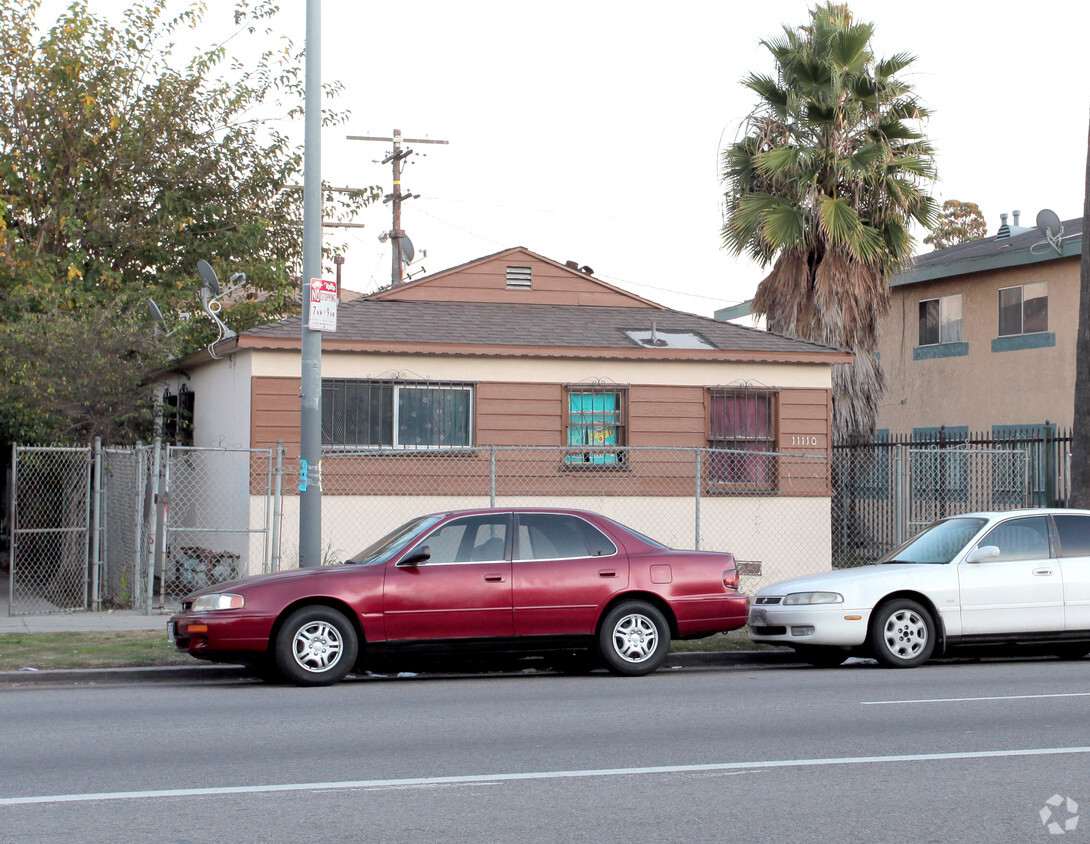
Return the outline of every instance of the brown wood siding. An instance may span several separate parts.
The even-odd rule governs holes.
[[[661,452],[630,452],[624,465],[568,465],[556,449],[563,445],[566,416],[564,385],[523,382],[484,382],[477,386],[475,409],[475,444],[480,447],[548,447],[541,451],[498,452],[497,495],[556,495],[681,496],[694,495],[695,453],[679,450],[707,447],[707,389],[697,385],[633,385],[628,388],[628,446],[663,448]],[[326,494],[488,494],[489,451],[470,453],[383,454],[361,458],[329,457],[323,460],[323,489]],[[829,495],[830,422],[831,402],[829,389],[785,389],[777,393],[777,450],[797,457],[779,457],[779,495]],[[272,447],[278,438],[284,442],[291,478],[299,450],[300,405],[297,378],[256,377],[251,386],[251,441],[254,448]],[[290,492],[294,483],[283,485]]]
[[[418,286],[408,285],[383,297],[401,300],[569,305],[647,307],[651,305],[599,283],[589,276],[534,259],[522,254],[504,256],[445,275],[441,274]],[[532,289],[507,289],[507,266],[531,267]]]

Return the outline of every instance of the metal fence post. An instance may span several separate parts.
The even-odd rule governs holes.
[[[694,514],[695,530],[695,550],[701,550],[701,507],[702,477],[702,451],[699,449],[695,449],[695,497],[694,506],[695,510]]]
[[[894,547],[898,546],[904,541],[905,527],[905,490],[906,486],[904,456],[906,446],[902,443],[893,446],[894,479],[891,493],[893,501],[893,519]]]
[[[13,444],[12,448],[11,473],[11,489],[9,505],[9,571],[8,616],[12,616],[15,600],[15,576],[17,560],[16,528],[18,477],[18,446]]]
[[[152,538],[152,551],[149,557],[147,575],[147,601],[146,614],[150,614],[154,601],[154,574],[156,567],[156,563],[160,556],[160,548],[165,539],[163,511],[160,501],[161,497],[160,480],[162,458],[161,454],[162,448],[161,438],[157,436],[154,440],[153,447],[153,462],[151,482],[152,488],[152,509],[150,534]]]
[[[102,478],[102,445],[100,437],[95,437],[93,448],[93,460],[92,493],[89,503],[91,510],[91,604],[93,611],[101,610],[101,552]]]
[[[271,528],[271,543],[270,570],[275,571],[280,571],[280,540],[282,517],[282,480],[284,469],[283,458],[284,454],[283,441],[277,439],[274,475],[273,508],[273,518]]]

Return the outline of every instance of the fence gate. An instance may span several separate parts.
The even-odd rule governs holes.
[[[191,591],[213,584],[279,567],[272,536],[274,479],[279,477],[279,460],[275,449],[207,448],[171,446],[166,449],[161,496],[163,530],[160,559],[156,566],[159,577],[159,603],[163,606],[174,604]]]
[[[11,547],[9,582],[9,615],[85,610],[88,605],[91,452],[91,448],[23,447],[12,448]]]

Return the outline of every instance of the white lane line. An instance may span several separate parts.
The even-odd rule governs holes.
[[[1090,754],[1090,746],[921,754],[781,760],[625,768],[408,778],[196,788],[13,797],[0,798],[0,806],[91,802],[114,800],[210,796],[355,789],[360,790],[462,784],[481,784],[520,781],[710,772],[738,771],[777,768],[908,762],[943,761],[1055,755]]]
[[[923,699],[885,700],[873,701],[861,701],[861,705],[889,705],[935,703],[969,702],[1055,698],[1090,696],[1090,692],[1084,693],[1063,693],[977,697],[951,698]]]

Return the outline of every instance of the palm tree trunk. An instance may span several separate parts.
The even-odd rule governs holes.
[[[1090,157],[1090,130],[1088,130],[1088,152],[1084,201],[1080,279],[1080,306],[1077,336],[1075,392],[1074,399],[1074,426],[1072,444],[1071,506],[1083,508],[1090,507],[1090,235]]]

